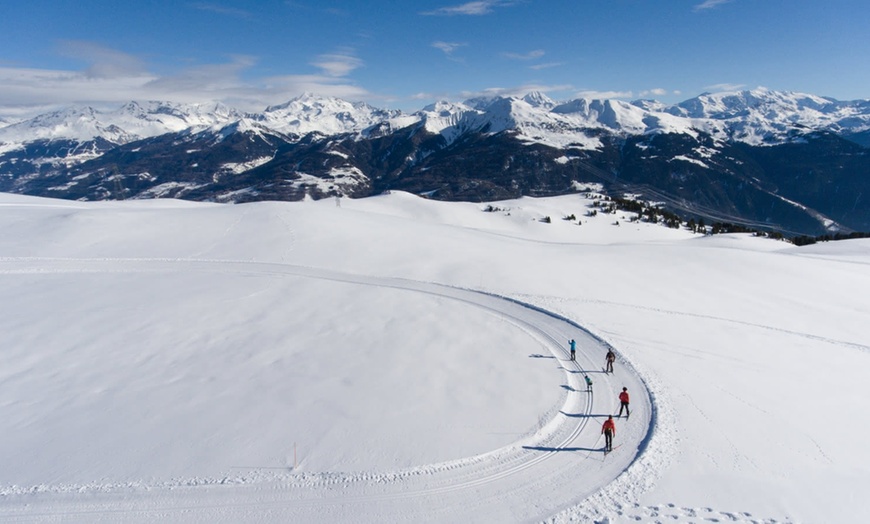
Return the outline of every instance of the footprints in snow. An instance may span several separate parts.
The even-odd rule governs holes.
[[[661,505],[642,507],[638,505],[628,508],[624,508],[617,511],[614,520],[621,522],[668,523],[672,522],[685,523],[723,523],[752,524],[785,524],[792,521],[756,517],[748,512],[739,512],[717,511],[711,508],[684,508],[678,507],[674,504]],[[600,523],[612,522],[607,518]]]

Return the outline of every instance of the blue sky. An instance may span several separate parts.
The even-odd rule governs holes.
[[[364,0],[229,0],[120,2],[113,0],[5,0],[0,26],[0,106],[25,110],[77,103],[116,106],[128,100],[221,101],[245,110],[258,110],[308,91],[391,108],[415,110],[438,99],[458,101],[482,94],[518,94],[537,89],[558,100],[589,96],[627,99],[654,98],[671,104],[708,91],[765,88],[804,92],[846,100],[870,98],[870,2],[863,0],[479,0]]]

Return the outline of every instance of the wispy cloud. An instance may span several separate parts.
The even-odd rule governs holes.
[[[419,93],[414,94],[409,97],[411,100],[426,100],[431,99],[436,97],[438,95],[436,95],[432,93],[423,92],[419,92]]]
[[[188,5],[191,7],[198,10],[211,12],[213,13],[241,18],[251,18],[251,13],[242,9],[234,8],[206,2],[196,2]]]
[[[586,90],[582,90],[575,93],[576,98],[603,99],[629,99],[634,97],[633,91],[608,91]]]
[[[701,3],[694,6],[693,11],[701,11],[715,8],[723,4],[729,3],[732,0],[706,0]]]
[[[91,41],[71,40],[64,40],[59,42],[59,54],[87,63],[88,67],[84,72],[86,76],[93,78],[108,78],[137,75],[145,71],[145,65],[138,57]]]
[[[169,75],[162,75],[149,71],[137,57],[90,42],[65,42],[62,47],[65,54],[85,61],[88,66],[80,70],[53,70],[0,66],[0,91],[3,95],[2,114],[23,117],[54,108],[77,104],[85,104],[103,108],[112,107],[133,100],[167,100],[190,103],[220,101],[243,110],[259,111],[267,105],[286,101],[307,91],[354,100],[372,98],[371,93],[353,83],[347,75],[364,63],[346,50],[320,55],[310,63],[321,70],[319,74],[291,74],[266,77],[252,77],[249,72],[257,63],[257,57],[242,55],[229,56],[226,61],[188,67]]]
[[[703,88],[705,91],[722,92],[733,91],[737,91],[742,89],[747,86],[745,84],[723,83],[706,86]]]
[[[144,95],[154,93],[146,86],[158,77],[149,74],[108,77],[94,77],[84,71],[50,70],[22,68],[0,68],[0,90],[3,94],[4,105],[14,107],[23,114],[28,112],[29,108],[45,108],[58,107],[75,103],[92,105],[121,103],[134,99],[159,99],[159,97],[144,98]],[[4,106],[3,111],[8,113],[10,109]]]
[[[540,58],[545,55],[545,51],[541,50],[534,50],[526,53],[513,53],[507,52],[501,54],[505,57],[514,60],[519,60],[523,61],[534,60]]]
[[[334,7],[325,7],[321,5],[313,6],[306,3],[297,2],[292,0],[286,0],[282,3],[289,9],[311,13],[320,13],[338,17],[347,17],[353,15],[350,10]]]
[[[454,52],[459,48],[467,45],[467,43],[446,42],[442,41],[436,41],[431,44],[431,46],[444,52],[447,56],[452,56]]]
[[[545,63],[530,65],[528,69],[536,70],[540,70],[552,68],[557,67],[564,65],[564,63],[560,62],[548,62],[550,63]]]
[[[517,2],[509,0],[476,0],[459,5],[439,8],[434,10],[422,12],[423,15],[436,16],[474,15],[483,15],[491,13],[495,8],[499,7],[512,5]]]
[[[331,54],[325,54],[318,56],[312,65],[321,69],[324,74],[331,77],[344,77],[363,65],[363,61],[353,55],[349,49]]]
[[[234,105],[241,107],[245,107],[241,102],[246,102],[248,107],[262,108],[263,101],[282,102],[306,92],[316,93],[325,96],[331,96],[351,100],[358,100],[371,98],[372,94],[365,89],[344,79],[314,75],[284,75],[264,79],[265,86],[253,86],[240,94],[248,98],[239,98],[240,102]]]
[[[499,87],[488,88],[481,91],[464,91],[460,93],[461,98],[465,99],[481,97],[487,98],[491,97],[504,96],[508,97],[510,96],[519,97],[535,91],[545,93],[561,92],[573,90],[573,86],[567,85],[550,85],[529,83],[518,86],[505,88]]]
[[[184,96],[185,93],[194,92],[206,92],[213,93],[235,89],[243,85],[240,79],[241,73],[256,64],[256,57],[244,55],[234,55],[226,63],[200,65],[183,70],[178,73],[159,77],[147,83],[144,87],[161,93]]]
[[[647,90],[643,90],[639,92],[639,97],[643,98],[651,96],[665,96],[669,93],[666,89],[660,88],[655,88]]]

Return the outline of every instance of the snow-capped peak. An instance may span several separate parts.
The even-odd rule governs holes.
[[[683,102],[672,108],[669,112],[676,115],[697,118],[727,119],[761,113],[768,117],[775,117],[782,114],[806,111],[827,112],[835,108],[836,101],[826,98],[800,93],[772,91],[762,86],[753,90],[735,91],[712,94],[706,93],[692,99]]]
[[[442,135],[448,143],[452,143],[455,139],[465,132],[479,129],[482,124],[477,119],[483,112],[474,109],[463,103],[457,103],[441,100],[425,107],[412,115],[418,117],[426,131]]]
[[[817,129],[862,131],[870,128],[870,112],[863,101],[842,102],[829,98],[808,94],[783,91],[775,91],[762,87],[750,90],[703,94],[666,109],[670,115],[696,120],[696,126],[715,135],[719,133],[728,138],[752,144],[766,144],[782,142],[795,130]]]
[[[282,133],[306,134],[312,132],[317,132],[329,135],[362,131],[371,126],[398,116],[401,112],[378,109],[361,102],[352,102],[332,97],[320,97],[309,93],[305,93],[281,105],[270,106],[257,118],[265,125]]]
[[[429,116],[447,117],[456,114],[466,112],[472,110],[469,106],[461,103],[455,103],[444,100],[441,100],[426,106],[420,111],[417,113]]]
[[[560,147],[596,148],[601,130],[621,136],[649,133],[696,133],[700,130],[722,140],[734,140],[754,144],[777,144],[810,130],[856,133],[870,130],[870,100],[845,102],[808,94],[771,90],[760,87],[752,90],[706,93],[673,106],[645,100],[628,103],[620,100],[582,98],[556,103],[541,92],[531,92],[521,97],[487,96],[470,99],[462,103],[439,101],[409,115],[400,111],[379,109],[363,103],[305,93],[283,104],[270,106],[260,113],[245,114],[219,103],[182,104],[164,101],[132,101],[114,110],[102,111],[85,105],[42,114],[30,119],[0,124],[0,142],[8,148],[41,139],[66,139],[87,141],[99,138],[118,144],[171,132],[188,131],[192,133],[248,118],[251,122],[285,135],[304,135],[314,132],[326,136],[356,132],[361,137],[380,135],[421,122],[428,132],[442,134],[449,143],[464,133],[484,131],[494,133],[511,130],[522,140]]]
[[[91,140],[95,138],[103,138],[114,143],[124,143],[136,138],[111,121],[103,118],[99,111],[89,106],[75,106],[43,114],[30,119],[0,128],[0,142],[8,143],[23,142],[44,139],[70,139],[84,141]]]
[[[277,132],[250,118],[245,117],[228,123],[221,123],[215,124],[204,130],[199,131],[193,134],[198,138],[211,136],[215,142],[220,142],[233,135],[240,134],[254,135],[268,142],[269,140],[268,136],[278,134]]]
[[[143,138],[190,129],[203,129],[210,126],[227,122],[242,117],[240,113],[220,103],[204,104],[177,104],[168,102],[152,101],[143,102],[131,101],[114,110],[101,111],[89,106],[76,106],[39,115],[30,119],[0,128],[0,143],[26,142],[41,139],[67,139],[85,141],[101,138],[113,143],[120,144]]]
[[[548,97],[543,93],[538,91],[532,91],[525,95],[522,99],[530,105],[534,107],[540,107],[544,108],[549,109],[553,108],[556,104],[553,100]]]

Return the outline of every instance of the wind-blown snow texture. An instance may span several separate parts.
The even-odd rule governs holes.
[[[862,438],[870,425],[863,379],[870,370],[870,339],[867,332],[870,242],[848,241],[804,247],[743,235],[707,237],[628,220],[628,214],[584,216],[592,200],[578,195],[491,203],[496,211],[483,213],[481,204],[435,202],[395,193],[361,200],[223,205],[167,201],[80,203],[0,194],[0,485],[0,520],[7,522],[262,522],[505,521],[856,522],[870,518],[861,495],[870,489],[870,459]],[[632,418],[617,421],[616,451],[603,458],[599,423],[618,408],[617,394],[623,385],[632,393]],[[615,375],[600,373],[607,344],[620,353]],[[579,341],[578,364],[567,362],[567,339]],[[581,369],[595,381],[592,395],[583,390]]]

